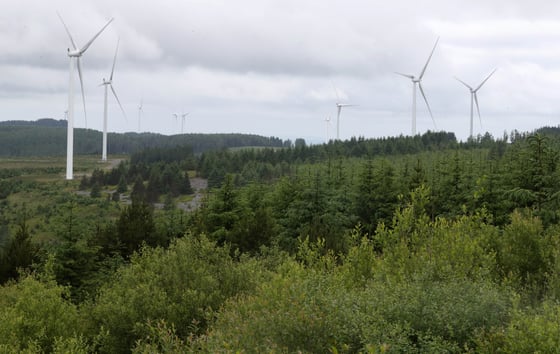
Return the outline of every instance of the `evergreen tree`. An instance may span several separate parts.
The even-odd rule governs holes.
[[[118,183],[117,190],[115,190],[119,193],[125,193],[128,189],[128,188],[125,175],[123,173],[120,178]]]
[[[99,198],[101,195],[101,188],[100,186],[97,182],[93,184],[91,189],[90,196],[93,198]]]
[[[145,201],[146,199],[146,189],[144,185],[144,183],[141,176],[137,174],[131,193],[131,198],[133,201]]]
[[[126,207],[121,213],[116,225],[117,240],[119,251],[123,257],[127,257],[140,248],[144,243],[149,246],[153,247],[166,244],[166,240],[159,237],[156,233],[152,207],[148,204],[144,202],[133,200],[132,204]]]
[[[5,247],[2,258],[0,261],[0,284],[10,279],[16,279],[18,276],[18,270],[29,268],[36,259],[37,253],[37,248],[32,244],[31,237],[25,215],[19,223],[18,228],[14,236],[9,241]]]
[[[187,170],[185,173],[184,171],[184,176],[181,184],[180,191],[181,194],[192,194],[195,192],[194,191],[191,185],[189,176]]]
[[[86,175],[83,175],[80,181],[79,189],[81,190],[85,190],[89,188],[89,181]]]

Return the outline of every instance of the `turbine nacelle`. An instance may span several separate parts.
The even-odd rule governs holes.
[[[78,58],[82,56],[83,52],[79,50],[75,49],[71,50],[69,47],[67,50],[67,55],[70,57],[74,57]]]

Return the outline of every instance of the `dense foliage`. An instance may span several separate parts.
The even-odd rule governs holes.
[[[515,133],[498,139],[485,135],[460,144],[451,133],[428,133],[422,136],[379,139],[353,139],[311,147],[300,141],[292,147],[208,151],[199,155],[188,145],[159,146],[139,151],[111,169],[94,167],[78,181],[65,183],[30,179],[22,169],[0,169],[0,185],[7,186],[0,200],[0,319],[0,352],[112,353],[197,352],[411,353],[440,352],[499,353],[556,352],[558,347],[560,284],[560,174],[559,165],[560,137],[551,127],[532,134]],[[201,190],[198,182],[208,180],[208,188]]]

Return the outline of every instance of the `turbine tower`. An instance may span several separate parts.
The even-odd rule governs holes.
[[[418,77],[410,74],[405,74],[398,72],[394,72],[397,74],[411,79],[413,88],[412,93],[412,136],[416,136],[416,87],[418,87],[425,102],[435,127],[437,129],[435,121],[430,107],[421,83],[423,77],[425,73],[427,67],[435,50],[439,40],[439,37],[438,37],[432,50],[421,72]]]
[[[324,121],[326,122],[326,143],[330,142],[329,141],[329,130],[331,118],[330,116],[327,116]]]
[[[138,132],[140,132],[141,128],[141,115],[143,111],[143,99],[141,99],[140,105],[138,107]]]
[[[184,129],[184,125],[186,117],[187,116],[189,115],[189,112],[180,114],[174,113],[173,115],[177,121],[178,117],[179,118],[180,115],[181,118],[181,134],[183,134]]]
[[[477,87],[473,89],[472,87],[463,81],[456,77],[455,78],[469,89],[471,97],[470,108],[470,131],[469,138],[473,138],[473,116],[474,104],[476,104],[478,114],[480,123],[482,125],[481,117],[477,95],[477,92],[495,72],[498,69],[494,69]]]
[[[69,91],[68,110],[67,133],[67,152],[66,175],[67,180],[73,180],[73,140],[74,118],[74,81],[75,61],[77,66],[79,75],[84,109],[84,113],[87,127],[87,119],[82,74],[80,58],[83,55],[93,42],[113,20],[112,17],[101,29],[101,30],[82,47],[78,48],[73,39],[68,28],[64,22],[60,14],[57,13],[69,37],[72,47],[73,48],[68,48],[67,53],[70,59],[69,70]]]
[[[113,94],[126,120],[126,114],[122,106],[114,88],[112,84],[119,44],[120,41],[118,41],[113,62],[113,64],[109,80],[103,79],[103,83],[99,86],[104,86],[104,109],[103,132],[102,160],[103,161],[107,161],[107,132],[108,110],[108,102],[107,98],[108,94],[108,87],[110,87]]]
[[[338,94],[338,90],[336,88],[333,83],[333,89],[334,89],[337,100],[336,104],[337,110],[337,132],[336,139],[339,140],[340,124],[340,115],[343,107],[346,107],[355,106],[354,104],[342,103],[340,103],[340,99]]]

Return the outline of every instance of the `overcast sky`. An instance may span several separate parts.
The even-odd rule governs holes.
[[[411,133],[412,82],[394,72],[419,75],[437,38],[439,43],[423,78],[423,84],[438,130],[452,131],[463,141],[469,134],[470,92],[454,76],[476,87],[493,69],[499,68],[478,93],[482,122],[475,115],[474,134],[488,131],[497,137],[512,130],[529,131],[542,126],[558,126],[560,118],[560,2],[549,0],[501,0],[483,1],[433,0],[423,1],[401,0],[154,0],[22,0],[5,3],[0,14],[0,120],[33,120],[44,117],[63,119],[68,105],[68,57],[65,52],[71,43],[55,11],[63,17],[78,46],[84,45],[112,16],[115,20],[95,41],[82,58],[88,120],[88,128],[102,130],[103,88],[98,85],[109,76],[118,37],[120,42],[113,84],[127,114],[126,120],[113,97],[109,96],[109,132],[138,131],[138,106],[142,100],[141,130],[167,134],[180,134],[181,124],[173,119],[173,113],[191,112],[185,123],[185,133],[251,133],[288,139],[300,137],[318,143],[336,136],[336,86],[339,101],[358,105],[342,109],[339,134],[343,140],[357,135],[369,138]],[[418,95],[417,132],[436,129],[422,99]],[[76,72],[75,127],[86,127]]]

